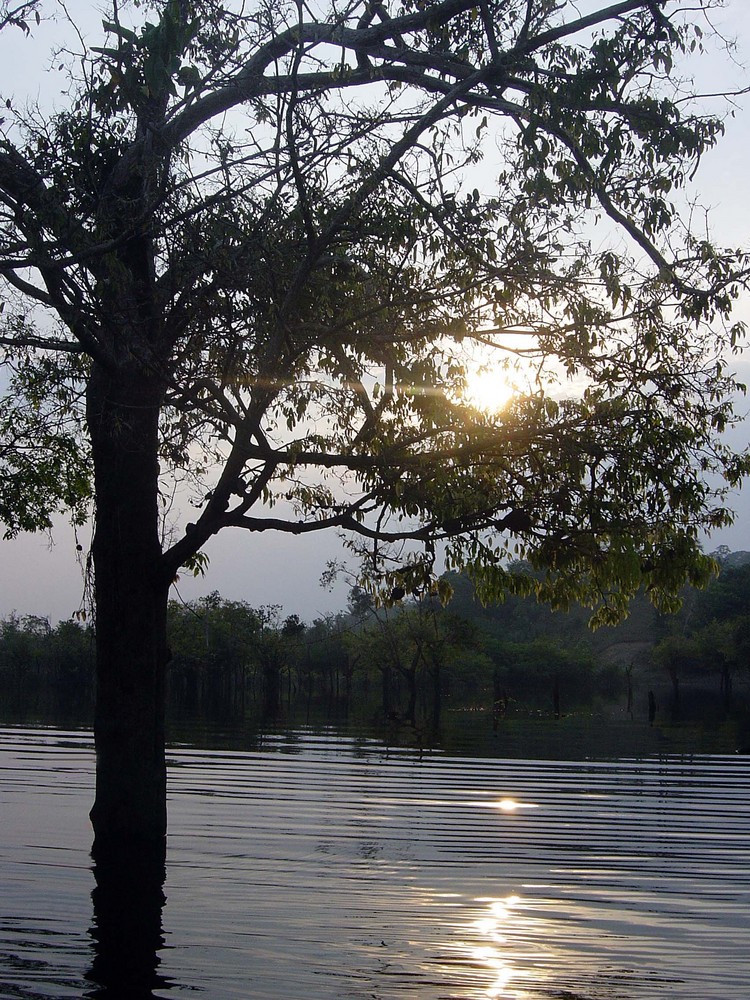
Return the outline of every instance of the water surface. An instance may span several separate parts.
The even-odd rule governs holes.
[[[336,1000],[551,998],[562,1000],[643,1000],[657,996],[694,1000],[750,996],[750,774],[745,757],[672,755],[578,761],[456,756],[441,751],[390,750],[377,740],[300,730],[266,737],[251,750],[174,746],[170,751],[170,833],[164,909],[149,956],[135,955],[138,988],[129,987],[129,996]],[[87,812],[93,792],[93,756],[90,735],[47,730],[0,729],[0,997],[115,997],[115,989],[102,987],[100,945],[92,908]]]

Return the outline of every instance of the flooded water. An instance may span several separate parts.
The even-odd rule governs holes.
[[[542,760],[387,749],[380,741],[303,730],[268,736],[252,750],[174,746],[170,752],[170,832],[164,898],[137,923],[145,928],[141,945],[116,959],[122,963],[121,990],[102,951],[102,908],[94,918],[87,813],[93,794],[93,753],[89,734],[7,728],[0,735],[0,998],[197,996],[262,1000],[500,1000],[650,1000],[656,996],[692,1000],[750,997],[750,758],[733,755],[650,755],[612,760]]]

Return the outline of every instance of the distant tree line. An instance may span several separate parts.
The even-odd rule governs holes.
[[[646,705],[646,690],[665,688],[676,707],[682,690],[712,690],[726,707],[737,695],[737,680],[750,678],[750,561],[722,551],[722,573],[705,591],[686,591],[681,612],[673,616],[657,615],[644,594],[634,602],[630,619],[618,628],[589,631],[584,608],[557,614],[527,598],[509,597],[504,604],[481,607],[466,575],[446,576],[454,596],[446,608],[434,594],[404,595],[391,606],[379,606],[368,592],[353,586],[346,609],[307,624],[275,604],[254,608],[245,602],[224,600],[217,592],[190,603],[172,601],[169,606],[169,702],[173,712],[236,716],[255,711],[269,718],[289,711],[363,716],[418,724],[438,721],[445,706],[490,709],[496,721],[510,711],[533,711],[559,715],[581,707],[617,703],[633,711],[633,680],[640,681],[640,706]],[[94,670],[92,625],[78,621],[63,621],[53,628],[45,617],[11,615],[0,623],[0,708],[7,715],[88,713],[93,705]]]
[[[653,657],[665,670],[670,679],[675,702],[679,702],[682,682],[694,682],[696,678],[712,678],[718,685],[722,699],[727,706],[734,700],[736,681],[747,682],[750,672],[750,562],[736,557],[748,555],[724,552],[724,566],[719,576],[705,592],[688,592],[680,612],[673,620],[665,622],[665,635],[656,643]]]
[[[47,618],[33,615],[20,616],[14,613],[0,621],[0,706],[8,716],[23,718],[28,714],[40,713],[63,717],[69,714],[84,714],[89,711],[93,702],[94,662],[94,632],[90,625],[73,620],[60,621],[54,629]]]

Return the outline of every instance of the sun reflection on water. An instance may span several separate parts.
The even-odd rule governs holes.
[[[484,991],[484,996],[489,1000],[499,1000],[504,997],[514,997],[518,994],[506,992],[515,972],[510,957],[501,950],[507,943],[506,931],[521,903],[521,898],[515,894],[501,899],[477,900],[487,905],[487,913],[474,922],[473,929],[489,942],[473,949],[471,955],[473,960],[486,968],[491,974],[493,978]]]
[[[456,923],[455,929],[461,937],[449,946],[455,957],[451,965],[462,970],[462,997],[473,1000],[530,1000],[535,984],[547,980],[546,968],[548,959],[547,948],[539,939],[537,906],[529,900],[524,901],[520,895],[513,893],[503,896],[474,897],[473,914],[468,923]],[[539,804],[509,795],[497,794],[484,800],[471,801],[472,806],[491,809],[506,816],[515,828],[517,817],[540,808]]]

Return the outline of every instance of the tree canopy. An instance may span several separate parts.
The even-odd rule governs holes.
[[[9,97],[0,149],[1,262],[5,287],[2,341],[7,362],[34,378],[11,383],[12,430],[40,442],[33,462],[23,462],[6,426],[3,517],[11,532],[49,523],[49,508],[86,498],[84,449],[75,460],[76,394],[92,363],[105,371],[147,370],[162,386],[159,455],[162,476],[190,482],[199,514],[163,552],[171,573],[222,527],[303,532],[339,528],[368,543],[372,571],[413,588],[430,575],[435,543],[443,542],[450,566],[470,562],[490,593],[510,582],[502,559],[510,551],[556,574],[543,597],[595,599],[632,589],[645,579],[656,596],[707,570],[698,556],[698,533],[730,519],[712,472],[735,484],[746,467],[718,438],[731,419],[732,379],[723,362],[742,332],[729,316],[745,263],[690,232],[678,211],[681,189],[723,130],[721,119],[694,106],[675,68],[682,53],[704,42],[700,10],[627,0],[579,16],[573,5],[534,0],[347,5],[317,12],[301,4],[168,3],[115,6],[103,24],[103,44],[84,48],[67,109],[47,114]],[[475,412],[463,399],[467,343],[497,351],[521,388],[501,412]]]

